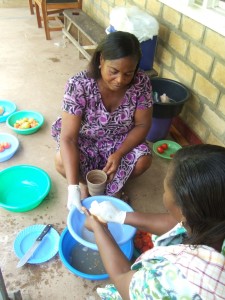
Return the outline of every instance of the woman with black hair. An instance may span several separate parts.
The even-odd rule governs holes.
[[[150,128],[152,119],[152,91],[149,76],[139,70],[139,64],[141,57],[141,51],[139,41],[132,33],[117,31],[106,36],[98,46],[89,64],[87,71],[83,71],[68,80],[66,87],[63,102],[62,117],[58,118],[52,127],[52,136],[57,140],[58,146],[55,162],[57,171],[67,179],[68,185],[68,209],[74,206],[81,210],[80,200],[89,196],[85,178],[88,171],[95,169],[101,169],[109,176],[105,194],[113,196],[120,197],[122,189],[128,179],[138,176],[145,172],[151,166],[151,152],[145,138]]]
[[[147,299],[196,300],[225,299],[225,159],[225,148],[220,146],[206,144],[189,146],[180,149],[175,155],[169,166],[164,182],[164,189],[163,202],[167,213],[156,214],[150,213],[120,211],[108,201],[98,203],[92,202],[90,212],[83,208],[87,216],[86,227],[94,232],[95,238],[105,269],[114,285],[109,285],[104,288],[98,288],[97,291],[102,299],[126,300]],[[132,266],[120,249],[110,232],[106,224],[99,221],[99,217],[103,221],[131,225],[143,230],[154,234],[154,247],[141,255]]]

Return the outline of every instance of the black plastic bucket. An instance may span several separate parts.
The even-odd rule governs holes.
[[[190,93],[188,89],[182,84],[174,80],[164,78],[160,78],[156,77],[151,79],[152,86],[152,90],[153,92],[157,92],[159,96],[164,94],[165,93],[169,98],[173,100],[173,102],[165,103],[154,103],[153,110],[153,117],[158,118],[172,118],[178,115],[181,111],[185,102],[189,99],[190,95]]]
[[[154,102],[153,107],[153,115],[152,126],[147,136],[147,140],[154,142],[163,139],[165,139],[169,132],[173,117],[179,115],[182,110],[184,104],[190,97],[190,92],[187,87],[180,83],[174,80],[163,78],[156,77],[151,79],[153,93],[157,92],[159,97],[164,94],[169,97],[171,101],[167,103],[158,102]]]

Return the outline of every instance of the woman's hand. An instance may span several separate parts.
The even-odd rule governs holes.
[[[97,217],[100,221],[105,223],[109,222],[120,223],[118,224],[123,224],[126,217],[126,211],[122,211],[120,210],[109,201],[104,201],[99,203],[96,200],[91,203],[90,212],[93,215]]]
[[[84,224],[86,228],[90,231],[94,232],[94,229],[98,226],[103,226],[107,228],[107,224],[103,222],[102,222],[98,219],[99,218],[93,215],[91,215],[90,211],[85,207],[83,207],[81,208],[84,213],[86,216],[85,224]]]
[[[104,166],[103,170],[108,176],[108,182],[112,181],[120,164],[121,158],[122,158],[120,154],[117,152],[115,152],[109,156],[105,168]]]
[[[131,263],[121,250],[107,227],[107,224],[100,222],[96,217],[92,216],[87,208],[82,207],[83,213],[87,216],[85,224],[86,228],[94,232],[95,240],[104,266],[112,281],[115,285],[121,295],[123,299],[129,299],[129,287],[131,279],[135,271],[130,271]]]

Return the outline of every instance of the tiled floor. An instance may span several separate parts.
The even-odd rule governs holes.
[[[31,211],[23,213],[13,213],[0,208],[0,230],[1,254],[0,265],[8,293],[20,290],[24,300],[66,300],[79,299],[94,300],[99,298],[95,291],[98,286],[104,286],[108,281],[91,281],[75,276],[63,265],[58,255],[49,261],[39,265],[26,264],[23,268],[15,269],[18,261],[13,249],[13,243],[18,233],[26,227],[35,224],[41,224],[52,223],[60,235],[67,224],[67,218],[68,212],[66,207],[67,197],[67,185],[65,180],[56,173],[54,166],[55,143],[50,135],[51,124],[60,113],[61,101],[66,80],[72,75],[86,67],[87,60],[79,60],[77,50],[73,45],[68,43],[63,48],[63,40],[61,32],[51,34],[52,40],[46,42],[43,28],[38,30],[35,16],[31,16],[29,10],[25,8],[15,9],[9,8],[0,10],[0,99],[7,99],[16,103],[18,110],[26,109],[37,110],[45,116],[45,123],[39,132],[29,136],[18,135],[20,146],[19,150],[11,160],[0,163],[0,170],[19,164],[29,164],[37,166],[43,169],[50,175],[52,182],[52,187],[49,195],[40,206]],[[153,163],[151,168],[142,176],[138,179],[129,183],[127,187],[127,191],[130,197],[132,206],[135,210],[157,212],[163,211],[162,200],[163,188],[163,179],[169,162],[154,155]],[[0,132],[13,133],[6,127],[5,123],[0,123]]]

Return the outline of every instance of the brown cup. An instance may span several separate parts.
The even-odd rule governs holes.
[[[104,171],[100,170],[92,170],[88,172],[86,176],[87,185],[89,192],[90,195],[93,196],[100,195],[104,195],[107,179],[107,175]]]

